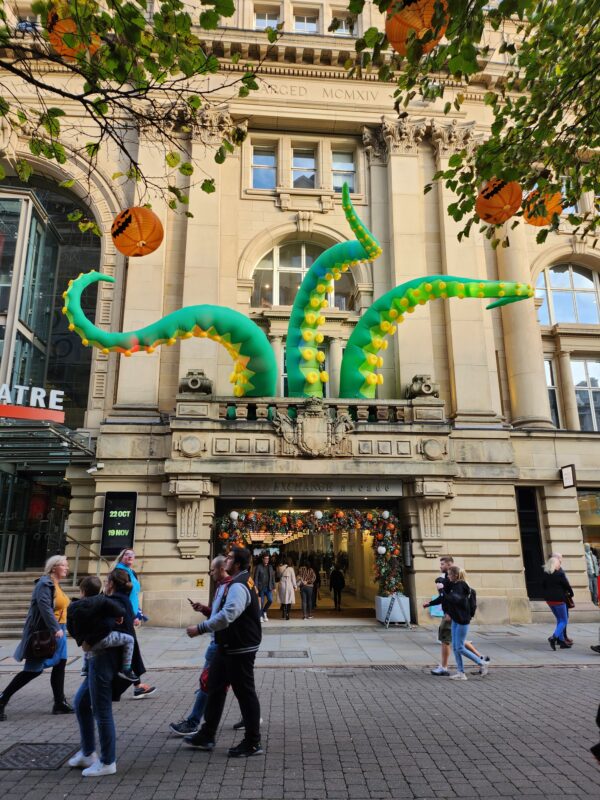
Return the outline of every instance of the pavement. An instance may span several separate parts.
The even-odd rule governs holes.
[[[228,760],[227,749],[241,737],[231,729],[240,714],[234,697],[228,699],[216,749],[211,754],[189,749],[181,739],[170,734],[167,723],[185,718],[191,707],[206,638],[190,640],[181,631],[145,627],[140,633],[141,648],[149,671],[144,678],[158,688],[154,695],[134,702],[129,691],[114,708],[118,740],[118,774],[100,779],[83,779],[80,772],[61,765],[56,769],[1,769],[2,755],[14,744],[45,743],[77,750],[77,727],[73,716],[51,716],[51,696],[48,674],[37,679],[12,698],[7,708],[8,721],[0,724],[0,797],[30,800],[83,800],[93,795],[94,800],[361,800],[407,798],[427,800],[451,798],[527,798],[596,800],[600,783],[600,767],[588,750],[599,739],[594,719],[600,696],[600,657],[588,648],[599,641],[597,624],[573,624],[569,631],[576,644],[571,650],[552,652],[547,643],[550,625],[473,626],[473,642],[493,660],[489,677],[470,675],[467,683],[432,677],[428,668],[437,662],[439,650],[433,628],[385,628],[374,621],[361,619],[293,621],[284,624],[274,619],[266,623],[256,673],[263,723],[264,755],[248,759]],[[15,641],[0,640],[0,689],[18,667],[10,658]],[[71,641],[65,688],[70,698],[79,684],[79,654]]]

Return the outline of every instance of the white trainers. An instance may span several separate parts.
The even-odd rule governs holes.
[[[263,619],[265,622],[268,621],[268,617],[266,613],[263,614]]]
[[[450,676],[450,680],[461,680],[466,681],[467,677],[465,673],[463,672],[458,672],[453,675]]]
[[[74,768],[85,768],[89,767],[96,762],[98,758],[96,753],[94,752],[88,756],[84,755],[84,754],[80,749],[73,757],[69,759],[68,766]]]
[[[82,776],[87,777],[98,777],[116,774],[116,762],[109,764],[103,764],[100,760],[96,760],[92,765],[82,771]]]
[[[484,661],[481,665],[480,669],[480,673],[482,676],[486,676],[488,674],[489,670],[489,663],[488,661]]]

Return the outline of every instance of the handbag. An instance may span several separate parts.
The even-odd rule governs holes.
[[[43,629],[32,633],[29,637],[25,651],[25,657],[29,659],[47,659],[53,656],[57,647],[57,641],[54,633],[47,629]]]
[[[571,609],[575,607],[575,605],[573,597],[569,595],[565,595],[565,602],[568,609]]]

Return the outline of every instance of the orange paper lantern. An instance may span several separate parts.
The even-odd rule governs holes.
[[[78,55],[88,51],[91,57],[97,52],[101,45],[101,40],[97,33],[92,33],[90,37],[79,32],[76,21],[71,18],[61,19],[55,10],[48,15],[47,26],[49,42],[57,53],[65,59],[76,59]],[[75,37],[75,41],[67,44],[64,39],[65,35]]]
[[[482,220],[491,224],[501,224],[514,215],[521,205],[522,197],[522,191],[520,185],[515,181],[507,182],[493,177],[480,192],[477,198],[475,206],[476,213]]]
[[[561,193],[557,192],[553,194],[543,194],[541,204],[538,190],[533,190],[527,197],[524,202],[524,218],[527,223],[534,226],[541,227],[550,224],[555,214],[561,215],[563,207],[563,199]]]
[[[421,40],[428,33],[433,31],[434,27],[432,21],[435,10],[435,0],[405,0],[405,7],[397,13],[388,15],[385,27],[386,35],[391,46],[398,54],[405,56],[407,52],[407,45],[410,34],[414,31],[417,39]],[[448,19],[446,14],[445,21],[440,27],[433,39],[423,45],[423,53],[429,53],[439,42],[447,29]],[[445,0],[441,0],[445,13],[447,9]]]
[[[132,257],[140,257],[154,252],[161,244],[164,234],[160,219],[150,209],[142,207],[131,207],[119,213],[112,224],[111,233],[115,246],[122,254]]]
[[[373,517],[372,513],[367,513],[366,517],[368,521],[372,521]]]

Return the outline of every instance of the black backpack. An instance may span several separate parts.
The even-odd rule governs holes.
[[[476,612],[477,608],[477,597],[476,592],[473,588],[469,587],[469,593],[467,597],[470,616],[473,618]]]

